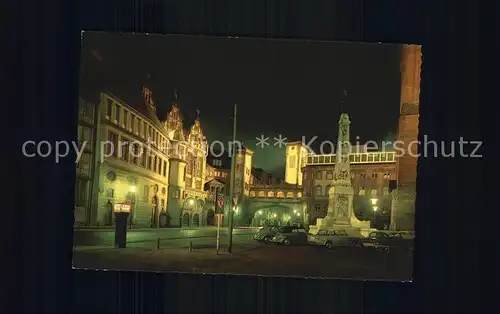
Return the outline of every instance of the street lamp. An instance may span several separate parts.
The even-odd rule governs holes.
[[[374,220],[374,228],[376,224],[376,213],[378,209],[378,208],[377,206],[373,206]]]
[[[138,188],[134,185],[132,185],[129,187],[129,191],[132,193],[135,193],[137,189]]]
[[[377,198],[372,198],[371,201],[372,205],[375,206],[377,204],[378,200]]]

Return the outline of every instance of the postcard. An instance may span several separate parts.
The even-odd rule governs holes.
[[[78,138],[72,146],[75,150],[74,263],[74,268],[298,277],[404,281],[411,281],[413,271],[416,182],[417,161],[423,152],[419,151],[418,133],[421,51],[419,45],[207,37],[195,36],[84,32],[82,38]]]

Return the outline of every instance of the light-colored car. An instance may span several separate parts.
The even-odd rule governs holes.
[[[260,242],[269,242],[274,236],[276,232],[279,227],[277,226],[264,226],[266,227],[261,228],[258,232],[254,234],[253,239]]]
[[[309,244],[325,246],[326,248],[331,249],[335,247],[343,247],[354,246],[356,243],[355,239],[349,236],[345,230],[320,230],[315,234],[308,234],[308,240]]]

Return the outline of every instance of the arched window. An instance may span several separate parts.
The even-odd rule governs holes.
[[[277,197],[280,198],[285,198],[285,196],[284,192],[279,191],[278,193],[277,191]]]
[[[302,193],[300,192],[297,193],[297,198],[301,198],[302,197]]]
[[[267,194],[267,197],[272,198],[276,197],[275,196],[275,195],[273,191],[269,191]]]
[[[294,198],[294,193],[292,192],[287,192],[287,193],[286,197],[289,198]]]
[[[250,197],[255,197],[255,191],[250,191]]]
[[[315,195],[320,196],[322,195],[322,186],[318,185],[316,186],[315,187]]]
[[[331,189],[331,185],[327,185],[325,189],[325,194],[328,195],[329,195],[330,189]]]
[[[263,191],[259,191],[258,193],[258,197],[265,197],[265,192]]]
[[[333,180],[333,171],[330,170],[326,172],[326,179],[329,180]]]

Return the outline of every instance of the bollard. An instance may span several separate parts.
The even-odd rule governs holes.
[[[192,252],[192,241],[189,241],[189,252]]]
[[[156,248],[157,250],[160,249],[160,238],[157,239],[157,244]]]

